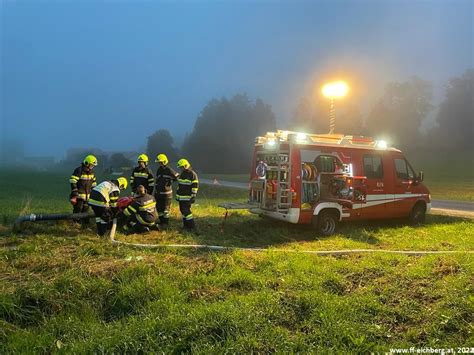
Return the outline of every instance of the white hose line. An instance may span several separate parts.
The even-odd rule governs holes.
[[[116,240],[115,235],[117,223],[117,219],[114,219],[110,234],[110,239],[113,245],[121,245],[139,248],[156,249],[172,248],[193,249],[204,249],[220,251],[236,251],[234,250],[243,251],[263,252],[270,251],[272,252],[297,253],[319,255],[340,255],[364,253],[376,253],[399,254],[410,255],[414,256],[436,254],[474,254],[474,251],[452,251],[448,250],[442,251],[415,251],[393,250],[369,249],[354,249],[332,250],[303,250],[281,249],[257,248],[231,247],[213,245],[191,244],[151,244],[133,243]]]

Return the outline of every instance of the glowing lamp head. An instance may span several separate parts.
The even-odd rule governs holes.
[[[347,84],[343,81],[335,81],[337,82],[332,82],[324,85],[322,88],[322,92],[325,97],[330,98],[341,98],[347,95],[349,88]]]

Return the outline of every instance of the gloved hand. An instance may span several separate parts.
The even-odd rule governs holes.
[[[70,202],[73,206],[77,204],[77,196],[71,196],[70,198]]]
[[[77,191],[72,191],[70,195],[70,199],[73,199],[71,198],[76,197],[77,199],[78,193]]]

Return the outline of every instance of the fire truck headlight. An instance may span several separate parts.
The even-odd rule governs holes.
[[[267,141],[265,145],[268,149],[274,149],[276,145],[276,141],[273,139],[271,139]]]
[[[306,142],[307,138],[307,135],[304,133],[298,133],[296,137],[296,139],[298,143],[302,143]]]
[[[382,140],[378,140],[376,143],[376,147],[382,149],[387,149],[388,145],[386,141]]]

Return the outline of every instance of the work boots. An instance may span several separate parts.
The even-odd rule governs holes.
[[[183,218],[183,231],[192,233],[196,235],[199,235],[199,232],[197,231],[194,219],[188,220],[187,220]]]
[[[159,223],[158,223],[161,229],[168,229],[169,223],[169,218],[162,216],[160,216],[159,219]]]
[[[105,224],[106,223],[102,223],[98,222],[100,223],[96,223],[97,227],[97,233],[100,237],[104,237],[109,230],[111,230],[112,225],[111,223]]]

